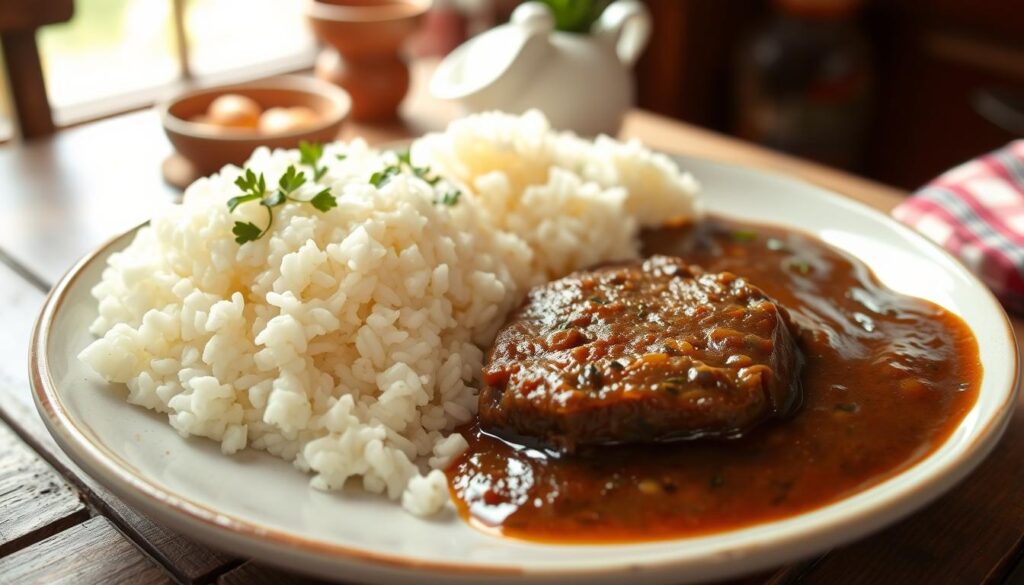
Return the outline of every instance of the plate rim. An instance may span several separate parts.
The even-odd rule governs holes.
[[[292,555],[313,555],[322,560],[349,562],[368,568],[431,571],[433,576],[528,576],[532,578],[579,576],[608,576],[633,571],[665,571],[694,565],[694,559],[664,558],[617,565],[529,568],[510,564],[492,563],[457,564],[387,553],[311,538],[217,511],[155,484],[102,444],[95,444],[75,423],[53,382],[46,351],[54,319],[67,299],[67,292],[90,266],[114,244],[148,224],[147,220],[110,238],[75,262],[47,295],[32,332],[28,360],[30,384],[34,400],[46,426],[63,450],[98,482],[174,526],[194,528],[189,535],[248,555],[259,548],[284,546]],[[942,462],[942,466],[905,489],[858,510],[836,512],[842,516],[831,522],[812,525],[771,540],[771,545],[751,544],[739,549],[750,570],[795,559],[810,548],[824,549],[893,523],[930,503],[973,471],[999,442],[1011,417],[1021,383],[1021,356],[1010,318],[991,290],[944,248],[879,210],[805,178],[701,157],[668,154],[683,170],[689,160],[776,181],[803,183],[831,202],[867,215],[904,235],[933,247],[948,261],[952,261],[1000,313],[1005,338],[1013,352],[1011,386],[1004,399],[959,455]],[[868,489],[879,487],[906,474],[933,457],[934,452]],[[291,557],[280,562],[294,569],[317,573],[314,567],[298,565]],[[840,503],[866,490],[785,519],[795,518]],[[702,567],[704,575],[715,575],[711,565]],[[783,549],[786,553],[771,555],[765,551]],[[840,537],[835,524],[847,527]],[[274,565],[275,559],[261,559]]]

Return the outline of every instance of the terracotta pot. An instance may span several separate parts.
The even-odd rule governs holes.
[[[217,171],[226,164],[242,164],[256,147],[263,145],[273,148],[296,148],[301,141],[327,142],[335,139],[346,116],[349,112],[351,100],[344,91],[326,82],[308,77],[286,76],[242,84],[206,88],[185,93],[158,107],[165,132],[176,151],[192,165],[195,174],[204,175]],[[320,120],[317,124],[298,130],[269,134],[251,130],[230,130],[189,121],[197,115],[205,113],[213,99],[225,94],[237,94],[254,99],[262,108],[304,106],[317,113]]]
[[[316,64],[316,75],[344,88],[353,97],[352,118],[359,121],[382,121],[394,118],[409,86],[409,71],[403,55],[403,47],[408,38],[417,31],[422,17],[431,6],[433,0],[309,0],[306,5],[306,13],[315,35],[328,46],[320,55]]]

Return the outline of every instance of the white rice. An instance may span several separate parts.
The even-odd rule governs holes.
[[[474,417],[483,354],[506,315],[532,285],[598,262],[636,257],[638,228],[696,215],[695,182],[667,159],[640,146],[603,137],[591,142],[551,131],[540,113],[522,115],[484,114],[457,121],[445,132],[418,139],[411,148],[414,165],[428,165],[445,180],[434,187],[408,172],[376,188],[367,179],[396,156],[371,149],[360,141],[327,145],[323,159],[329,170],[319,183],[332,189],[339,206],[323,214],[305,203],[275,207],[273,228],[261,239],[239,246],[231,233],[235,220],[266,224],[266,209],[253,202],[229,212],[225,202],[240,191],[233,183],[243,170],[230,166],[190,186],[181,205],[155,217],[123,252],[113,255],[94,293],[100,309],[91,331],[99,337],[78,356],[110,382],[127,384],[129,402],[165,413],[179,434],[215,439],[227,455],[247,447],[264,450],[312,473],[312,486],[331,491],[357,480],[365,490],[386,494],[416,515],[433,514],[449,501],[443,469],[466,448],[466,440],[452,430]],[[258,149],[246,165],[273,185],[289,165],[299,165],[297,151]],[[434,201],[455,187],[464,193],[451,207]],[[319,187],[308,185],[297,196],[311,197]]]

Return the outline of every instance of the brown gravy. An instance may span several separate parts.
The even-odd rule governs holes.
[[[807,360],[802,375],[805,403],[791,419],[762,425],[739,439],[638,446],[594,447],[570,456],[507,443],[471,425],[463,429],[471,448],[447,470],[452,494],[461,515],[476,527],[511,537],[562,543],[628,542],[690,536],[738,528],[790,516],[824,505],[870,487],[923,459],[945,440],[975,402],[982,374],[977,343],[962,319],[929,302],[883,288],[865,265],[806,234],[712,217],[693,227],[646,233],[644,253],[677,255],[712,272],[729,271],[745,276],[787,307],[803,332],[799,342]]]

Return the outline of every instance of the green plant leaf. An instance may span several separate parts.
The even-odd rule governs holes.
[[[257,226],[251,222],[244,222],[236,221],[232,230],[232,232],[235,236],[236,243],[243,244],[260,238],[262,234],[262,230]]]
[[[320,192],[310,200],[310,203],[317,209],[322,212],[325,212],[332,208],[337,207],[337,200],[331,193],[331,191],[328,187]]]
[[[285,195],[289,195],[303,185],[306,181],[304,173],[296,171],[295,166],[289,166],[285,173],[282,176],[279,181],[279,187]]]
[[[386,184],[389,180],[400,172],[400,166],[388,166],[381,170],[372,174],[369,180],[370,184],[378,188]]]
[[[323,154],[324,149],[322,144],[303,141],[299,142],[300,159],[300,163],[315,168]]]
[[[576,33],[589,33],[593,25],[599,18],[611,0],[540,0],[549,7],[555,20],[555,28],[560,31]]]
[[[442,204],[446,206],[452,206],[457,204],[461,196],[461,191],[457,190],[453,190],[445,193],[437,202]]]
[[[229,212],[233,212],[240,204],[250,201],[258,199],[261,197],[261,194],[251,194],[238,196],[233,197],[228,200],[227,205],[229,209]]]

